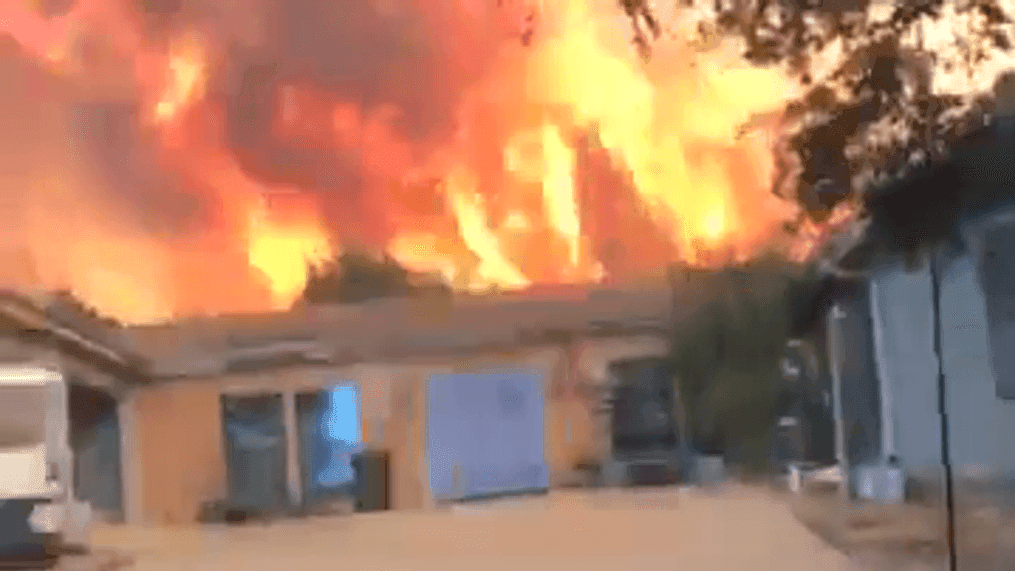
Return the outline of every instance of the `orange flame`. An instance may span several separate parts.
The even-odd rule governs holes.
[[[168,78],[166,87],[154,110],[156,119],[161,122],[169,121],[177,115],[181,109],[202,97],[206,78],[206,60],[200,41],[195,35],[188,35],[173,42],[170,52],[167,71]]]
[[[831,235],[844,229],[857,218],[859,212],[856,206],[849,202],[841,202],[835,206],[825,221],[819,224],[809,218],[805,220],[799,231],[797,236],[789,251],[789,258],[794,261],[802,263],[811,260],[818,254],[821,247]]]
[[[794,214],[794,208],[769,195],[773,167],[772,150],[756,138],[737,138],[738,128],[753,117],[780,109],[786,98],[788,80],[778,72],[734,66],[730,53],[701,55],[679,50],[664,51],[647,67],[630,51],[609,48],[601,38],[613,28],[583,0],[569,0],[544,17],[544,29],[530,49],[505,49],[499,64],[466,97],[460,156],[471,166],[476,189],[497,187],[491,203],[505,212],[498,223],[485,227],[481,248],[474,236],[469,248],[491,267],[504,268],[505,284],[574,279],[592,281],[600,278],[601,267],[584,247],[580,212],[589,205],[580,203],[574,172],[577,167],[575,142],[561,136],[566,129],[596,130],[602,143],[613,155],[615,168],[630,171],[637,199],[655,224],[666,231],[686,259],[695,261],[700,243],[732,247],[746,254],[766,245],[781,224]],[[550,273],[530,268],[548,266],[529,259],[513,265],[509,236],[523,234],[545,240],[548,232],[554,237],[540,249],[524,251],[532,256],[556,260],[548,265],[562,270]],[[492,171],[482,149],[500,150],[504,155],[505,175]],[[528,199],[532,183],[542,184],[542,205]],[[455,211],[461,225],[462,208]],[[659,257],[658,265],[673,260]],[[554,249],[554,238],[564,245]],[[526,279],[518,280],[517,268]]]
[[[276,308],[286,308],[300,295],[307,279],[308,264],[318,265],[329,259],[333,253],[329,237],[317,221],[305,214],[297,219],[281,220],[270,211],[270,199],[266,199],[263,207],[251,213],[247,251],[250,265],[259,270],[268,278],[273,302]]]
[[[278,79],[276,119],[268,135],[276,144],[325,149],[334,160],[357,161],[362,187],[354,200],[326,194],[311,181],[266,183],[250,172],[226,142],[223,103],[210,87],[217,45],[214,32],[179,34],[161,54],[156,42],[143,42],[142,26],[110,0],[81,0],[70,15],[48,22],[27,11],[0,6],[0,23],[16,21],[15,40],[58,67],[76,27],[114,21],[112,46],[134,66],[136,92],[147,101],[148,128],[159,135],[162,167],[207,194],[218,207],[211,228],[172,238],[96,231],[72,262],[59,260],[40,239],[31,243],[45,283],[67,281],[93,303],[128,320],[151,320],[157,314],[286,307],[301,293],[308,262],[320,262],[353,243],[385,249],[409,269],[440,273],[461,289],[523,288],[536,283],[622,280],[680,259],[705,264],[705,249],[747,256],[769,245],[796,209],[769,194],[774,167],[771,147],[762,137],[737,137],[739,126],[766,113],[777,119],[792,84],[780,71],[747,68],[734,47],[701,54],[678,42],[665,40],[647,65],[627,44],[629,25],[612,2],[607,13],[591,0],[565,0],[512,6],[518,24],[530,27],[529,11],[542,10],[527,48],[516,39],[497,47],[494,63],[479,71],[466,52],[451,66],[477,72],[478,78],[459,98],[457,133],[449,140],[417,142],[401,134],[398,108],[380,102],[372,107],[330,96],[310,82]],[[448,14],[444,2],[414,1],[443,25],[469,26],[470,14]],[[118,247],[124,259],[151,260],[146,268],[95,254]],[[484,37],[462,34],[470,49]],[[67,193],[77,199],[98,201],[83,192]],[[97,217],[115,208],[94,208]]]

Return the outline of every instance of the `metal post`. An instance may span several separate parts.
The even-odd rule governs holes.
[[[828,318],[828,340],[833,388],[832,386],[833,416],[835,431],[835,452],[842,479],[842,493],[848,498],[850,494],[851,478],[849,472],[849,465],[844,432],[845,426],[842,409],[842,393],[840,342],[840,320],[845,317],[845,313],[839,305],[835,304]]]
[[[124,521],[130,524],[142,523],[143,517],[141,501],[142,483],[140,479],[140,459],[139,442],[137,432],[137,418],[135,414],[135,401],[133,393],[122,397],[117,404],[117,414],[120,430],[121,463],[122,501]]]
[[[930,269],[930,274],[932,289],[932,298],[934,321],[934,348],[938,363],[937,381],[938,385],[938,411],[941,424],[941,457],[944,473],[946,521],[946,539],[949,561],[949,571],[957,571],[957,558],[955,532],[954,495],[951,462],[950,458],[949,427],[947,416],[946,381],[943,363],[940,279],[938,272],[938,251],[931,254]]]
[[[870,280],[870,304],[874,342],[875,362],[877,374],[879,380],[882,421],[882,451],[885,461],[895,455],[895,437],[893,397],[891,389],[891,379],[887,370],[884,343],[885,343],[878,287],[874,280]]]
[[[295,401],[295,394],[291,391],[284,391],[283,396],[283,415],[286,447],[285,447],[286,479],[290,506],[297,507],[302,505],[303,495],[299,456],[299,432],[298,428]]]

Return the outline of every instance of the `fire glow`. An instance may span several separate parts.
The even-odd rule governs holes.
[[[447,59],[437,70],[469,69],[471,80],[455,97],[455,125],[445,137],[410,137],[401,126],[405,111],[392,103],[366,105],[303,76],[274,79],[270,136],[272,148],[314,149],[326,162],[355,161],[358,192],[349,196],[325,189],[319,177],[279,182],[254,171],[226,139],[225,95],[214,87],[216,70],[224,67],[224,39],[195,28],[174,29],[167,41],[143,40],[142,24],[117,0],[81,0],[68,15],[46,20],[26,7],[14,9],[12,36],[30,55],[60,67],[48,54],[72,43],[70,30],[110,23],[113,13],[122,27],[108,47],[110,60],[131,62],[135,96],[144,103],[158,149],[159,176],[171,177],[217,206],[204,225],[157,240],[139,229],[145,244],[157,241],[158,258],[139,250],[94,258],[94,272],[39,270],[39,275],[56,275],[46,287],[66,286],[91,295],[90,275],[139,276],[138,258],[160,266],[140,273],[173,277],[154,280],[173,290],[161,296],[161,315],[289,307],[302,291],[308,263],[322,262],[346,246],[386,252],[411,270],[440,273],[460,289],[521,288],[540,283],[621,282],[663,269],[670,262],[708,263],[704,251],[728,249],[746,258],[771,245],[796,208],[771,196],[774,122],[759,127],[758,136],[736,137],[740,126],[765,112],[776,118],[792,89],[782,72],[737,66],[734,51],[697,52],[675,39],[645,64],[627,44],[628,26],[614,2],[579,0],[540,3],[536,29],[526,46],[518,40],[519,29],[503,22],[528,22],[532,6],[483,7],[510,12],[483,29],[464,13],[476,2],[452,4],[464,12],[458,21],[427,0],[393,2],[443,26],[460,27],[461,35],[432,50]],[[136,300],[119,302],[97,295],[92,302],[127,321],[153,319],[142,278],[119,280],[115,295]],[[460,39],[481,37],[497,45],[475,71]],[[83,190],[72,199],[99,201],[112,219],[132,216],[109,199]],[[53,245],[31,239],[25,245],[38,265],[61,263],[43,252]],[[110,245],[130,248],[127,237]]]

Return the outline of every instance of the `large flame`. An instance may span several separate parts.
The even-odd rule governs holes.
[[[288,220],[273,215],[271,199],[267,198],[263,208],[251,213],[248,247],[248,257],[250,265],[264,273],[268,279],[274,304],[279,307],[285,307],[298,297],[306,282],[309,265],[324,263],[332,254],[331,241],[316,219],[316,213],[303,210],[303,216],[289,216]],[[290,212],[301,212],[290,208]],[[277,210],[284,210],[276,205]]]
[[[155,117],[159,121],[170,121],[185,107],[202,97],[206,78],[206,61],[199,36],[191,34],[175,40],[170,47],[167,69],[168,74],[166,86],[154,108]]]
[[[159,175],[213,205],[200,224],[167,234],[137,229],[118,234],[108,224],[86,236],[66,236],[82,254],[72,259],[51,255],[61,248],[40,238],[24,239],[44,286],[68,285],[94,304],[131,322],[180,314],[285,307],[300,296],[308,264],[328,259],[342,243],[386,251],[412,270],[439,273],[461,289],[522,288],[535,283],[575,283],[632,279],[678,260],[700,263],[728,261],[708,252],[730,251],[742,259],[769,245],[795,210],[771,196],[773,120],[749,137],[737,137],[740,126],[763,114],[776,118],[792,89],[783,72],[738,66],[735,48],[698,53],[679,40],[664,40],[650,63],[644,63],[627,43],[629,29],[614,1],[578,0],[506,5],[511,17],[498,19],[495,27],[479,29],[476,2],[389,1],[386,14],[416,11],[437,28],[458,30],[454,38],[427,52],[441,59],[429,84],[412,87],[440,98],[445,76],[469,77],[469,87],[448,98],[458,102],[453,131],[409,136],[398,103],[369,103],[299,72],[271,78],[275,104],[270,127],[255,144],[316,167],[311,177],[228,141],[228,114],[229,91],[215,87],[215,69],[229,69],[225,37],[211,27],[178,26],[155,37],[120,0],[81,0],[68,14],[47,20],[25,7],[2,6],[0,24],[29,54],[62,73],[81,67],[74,80],[83,85],[97,77],[95,61],[73,57],[76,36],[117,23],[103,49],[107,82],[129,69],[133,86],[116,94],[143,102],[138,121],[157,143]],[[131,219],[131,214],[111,199],[81,189],[64,194],[70,200],[90,203],[96,217]],[[320,174],[341,163],[357,174],[335,181]],[[683,29],[677,19],[671,24],[678,38]]]
[[[496,66],[467,96],[465,123],[483,126],[465,131],[461,144],[471,150],[470,168],[481,172],[490,159],[474,150],[502,151],[506,173],[491,169],[472,176],[497,189],[495,199],[507,212],[488,231],[481,250],[471,248],[492,267],[501,267],[505,287],[521,283],[505,259],[505,236],[522,231],[544,236],[548,229],[563,245],[557,249],[552,242],[531,255],[553,258],[552,270],[525,258],[523,273],[531,281],[594,280],[600,269],[583,239],[579,211],[591,205],[579,203],[574,173],[576,167],[576,140],[566,140],[562,133],[595,130],[618,170],[629,170],[635,198],[652,222],[666,234],[686,261],[699,261],[699,249],[732,246],[744,257],[769,242],[778,225],[792,215],[793,208],[769,196],[773,151],[756,138],[737,139],[738,128],[755,116],[780,109],[786,100],[789,82],[780,72],[737,67],[728,52],[705,55],[678,49],[662,50],[651,64],[645,66],[630,50],[611,48],[602,39],[605,34],[622,34],[613,21],[600,15],[584,0],[567,0],[543,15],[544,29],[530,48],[505,48]],[[535,182],[542,185],[542,205],[526,199]],[[620,236],[631,247],[638,247],[639,236]],[[654,260],[659,265],[671,260],[664,254]]]

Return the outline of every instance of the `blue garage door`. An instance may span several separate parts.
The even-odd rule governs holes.
[[[544,406],[541,376],[530,372],[509,372],[465,375],[437,375],[430,378],[428,385],[428,442],[431,488],[434,497],[440,499],[459,499],[546,489],[549,480],[544,458]]]

